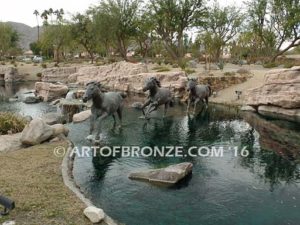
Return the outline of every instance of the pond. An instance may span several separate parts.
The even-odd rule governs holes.
[[[27,96],[33,95],[32,91],[34,90],[34,82],[20,82],[16,83],[0,82],[0,111],[6,111],[15,112],[25,116],[30,116],[34,118],[35,117],[40,116],[48,112],[52,112],[57,110],[57,108],[53,106],[51,106],[47,103],[42,102],[37,104],[26,104],[21,101]],[[18,101],[14,101],[14,98],[14,97],[18,96]],[[8,99],[13,99],[12,102]]]
[[[234,108],[220,106],[211,104],[209,108],[193,118],[185,116],[185,106],[178,106],[171,108],[166,119],[161,119],[162,111],[158,112],[149,122],[138,118],[142,113],[137,110],[128,108],[124,109],[124,124],[122,129],[112,127],[112,118],[104,122],[102,138],[105,146],[182,146],[186,149],[190,146],[222,146],[227,149],[222,157],[132,157],[92,157],[76,158],[74,168],[75,179],[86,195],[96,205],[104,209],[106,213],[118,221],[130,225],[216,225],[231,225],[235,224],[246,225],[268,225],[299,224],[300,218],[300,128],[299,124],[277,120],[270,120],[252,113],[241,113]],[[132,172],[147,169],[159,168],[180,162],[192,162],[194,166],[192,175],[173,187],[162,187],[139,181],[129,180],[128,175]],[[77,147],[91,144],[84,139],[88,135],[89,123],[87,121],[79,124],[69,124],[70,131],[70,138]],[[246,147],[250,154],[246,157],[236,156],[229,150],[228,146]]]

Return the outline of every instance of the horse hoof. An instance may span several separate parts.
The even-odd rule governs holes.
[[[86,140],[91,141],[95,140],[94,139],[94,136],[92,135],[90,135],[86,137]]]

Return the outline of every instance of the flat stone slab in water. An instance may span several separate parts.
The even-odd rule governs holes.
[[[151,183],[173,184],[174,184],[181,180],[192,172],[193,165],[192,163],[184,162],[186,163],[181,163],[169,166],[165,168],[159,169],[150,170],[139,172],[135,172],[130,174],[129,177],[130,179],[145,180]]]

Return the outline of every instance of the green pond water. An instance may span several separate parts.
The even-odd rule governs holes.
[[[182,146],[186,149],[191,146],[223,146],[225,150],[230,146],[246,147],[250,154],[246,157],[235,156],[231,150],[224,151],[224,157],[187,157],[183,158],[149,157],[130,158],[126,157],[105,158],[100,156],[92,157],[76,158],[74,168],[74,175],[77,183],[88,198],[92,200],[94,204],[104,209],[106,213],[119,222],[129,225],[280,225],[300,225],[300,124],[285,121],[267,119],[252,113],[241,113],[233,108],[210,104],[208,110],[204,111],[194,118],[190,118],[185,115],[185,106],[177,106],[169,110],[167,118],[161,119],[162,111],[155,113],[149,123],[139,118],[142,112],[126,107],[124,111],[124,124],[122,129],[113,128],[111,117],[104,122],[102,135],[103,145],[112,146],[175,146]],[[144,182],[127,179],[131,172],[147,169],[159,168],[182,162],[192,162],[194,166],[192,175],[188,177],[173,187],[161,187]],[[57,109],[44,103],[29,105],[19,102],[0,101],[0,111],[10,111],[35,117],[47,112]],[[89,121],[83,123],[66,125],[70,128],[70,138],[76,146],[91,146],[84,138],[88,135]],[[0,85],[0,95],[7,98],[17,95],[24,96],[24,92],[33,89],[33,83],[26,84]]]
[[[106,213],[121,223],[132,225],[266,225],[300,224],[300,167],[299,163],[300,147],[300,128],[299,124],[276,120],[271,121],[251,113],[241,114],[235,109],[210,104],[209,110],[204,111],[194,118],[189,118],[184,114],[185,107],[179,106],[172,108],[165,119],[160,118],[162,112],[152,115],[156,117],[148,122],[138,118],[142,112],[127,108],[124,112],[124,125],[121,130],[112,126],[112,118],[104,122],[102,137],[104,146],[125,146],[129,145],[146,146],[182,146],[186,149],[190,146],[222,146],[226,147],[233,146],[246,147],[250,153],[248,157],[235,156],[232,151],[224,151],[224,157],[194,157],[178,158],[156,157],[123,158],[93,157],[76,158],[74,170],[75,179],[86,195],[96,205],[104,209]],[[161,187],[144,182],[127,179],[131,172],[147,169],[158,168],[181,162],[192,162],[194,166],[192,175],[173,187]],[[78,124],[69,124],[71,139],[78,147],[91,144],[83,139],[88,135],[89,121]]]

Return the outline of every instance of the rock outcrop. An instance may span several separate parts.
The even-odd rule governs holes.
[[[265,76],[264,84],[260,87],[248,90],[245,94],[245,104],[251,106],[255,108],[260,112],[265,112],[269,114],[281,114],[294,117],[299,117],[300,103],[300,67],[294,67],[290,69],[279,69],[268,72]]]
[[[0,81],[11,82],[15,81],[19,81],[22,80],[23,76],[20,76],[16,67],[10,66],[0,66]]]
[[[137,64],[125,62],[120,62],[111,64],[97,67],[93,66],[78,68],[78,72],[69,76],[68,83],[77,83],[85,85],[87,83],[91,81],[98,81],[107,87],[112,90],[118,91],[135,93],[139,94],[143,94],[142,87],[145,80],[149,77],[157,77],[161,82],[163,87],[167,87],[171,89],[175,93],[175,97],[181,97],[185,88],[186,83],[187,79],[184,72],[180,71],[168,72],[162,72],[148,73],[147,69],[145,65],[140,63]]]
[[[72,74],[76,73],[78,69],[78,67],[57,67],[53,68],[48,68],[43,70],[42,73],[42,81],[45,82],[61,82],[65,83],[68,81],[68,77]]]
[[[131,173],[129,176],[130,180],[131,179],[145,180],[152,183],[171,184],[175,184],[176,183],[191,173],[192,171],[193,164],[191,163],[185,162],[187,163],[181,163],[169,166],[165,168],[159,169],[151,170],[140,172]]]
[[[53,101],[54,100],[58,98],[64,97],[67,93],[68,92],[68,88],[66,85],[62,84],[56,84],[44,82],[36,82],[35,85],[36,95],[42,97],[45,102]]]

